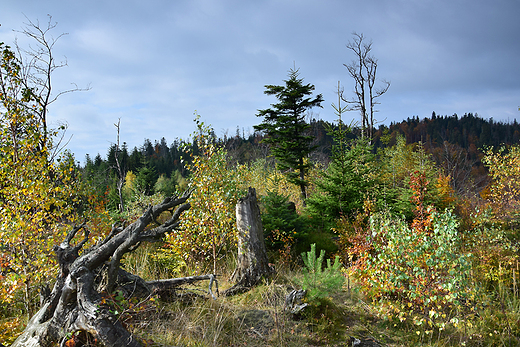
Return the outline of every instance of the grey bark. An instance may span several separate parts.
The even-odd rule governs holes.
[[[262,222],[255,189],[250,187],[247,195],[239,200],[236,206],[236,215],[238,232],[238,262],[237,267],[232,277],[232,281],[237,282],[234,286],[223,292],[224,295],[232,295],[237,293],[246,291],[257,284],[263,276],[269,276],[275,271],[269,264],[264,239]]]
[[[160,281],[146,282],[139,277],[122,270],[119,266],[122,255],[135,249],[141,242],[158,240],[166,233],[179,227],[181,213],[191,207],[186,201],[192,192],[188,191],[179,197],[166,198],[162,203],[151,207],[135,222],[123,229],[114,227],[105,239],[79,255],[79,252],[88,239],[89,233],[85,223],[71,230],[62,244],[55,248],[61,270],[51,293],[44,298],[42,307],[30,320],[25,330],[10,347],[45,347],[65,344],[67,333],[80,330],[91,334],[101,345],[109,347],[121,347],[125,346],[136,347],[141,345],[131,333],[127,331],[115,316],[109,312],[109,308],[101,302],[101,293],[117,287],[122,289],[127,296],[137,296],[146,297],[158,291],[197,279],[181,279],[166,281],[162,285]],[[171,211],[171,219],[153,228],[147,228],[163,211]],[[70,244],[75,236],[82,228],[85,233],[84,239],[76,245]],[[211,274],[209,277],[200,279],[214,279]]]
[[[303,302],[307,292],[307,291],[302,289],[300,290],[293,290],[288,294],[287,295],[285,299],[285,310],[290,312],[295,315],[300,313],[300,312],[308,306],[308,303]]]
[[[375,106],[380,103],[376,100],[388,91],[390,86],[390,82],[382,80],[382,87],[378,88],[375,87],[378,62],[376,58],[371,55],[372,46],[372,42],[365,42],[363,34],[353,33],[354,39],[345,46],[355,53],[355,59],[349,64],[343,64],[347,68],[349,75],[355,80],[355,88],[354,92],[355,96],[351,99],[345,99],[341,93],[341,99],[349,104],[348,110],[355,110],[360,111],[361,117],[361,123],[362,137],[366,136],[372,140],[375,123],[374,114],[376,111]]]
[[[208,292],[214,300],[216,297],[213,291],[213,285],[215,282],[216,291],[217,295],[219,294],[218,283],[215,274],[211,274],[207,275],[193,276],[179,278],[158,280],[146,282],[147,287],[151,289],[153,292],[158,294],[162,298],[171,294],[175,295],[175,289],[184,284],[188,284],[197,282],[203,280],[209,280]]]

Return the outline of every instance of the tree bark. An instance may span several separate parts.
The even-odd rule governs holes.
[[[108,347],[141,346],[135,336],[131,334],[111,312],[102,299],[102,293],[110,294],[112,289],[117,288],[122,290],[126,297],[135,296],[146,297],[162,290],[170,289],[176,285],[203,279],[215,280],[213,275],[201,276],[194,278],[148,282],[119,268],[122,255],[135,250],[142,241],[157,241],[166,233],[179,227],[181,213],[190,208],[190,204],[186,202],[192,191],[187,191],[180,197],[167,198],[161,203],[151,207],[135,222],[123,229],[114,227],[107,237],[91,248],[83,252],[80,257],[79,252],[88,239],[89,233],[85,223],[72,229],[62,243],[55,248],[61,270],[51,293],[43,301],[41,309],[32,317],[24,331],[10,347],[47,347],[65,344],[69,332],[83,331],[89,334],[102,345]],[[153,228],[147,227],[164,211],[171,211],[171,219]],[[70,244],[75,236],[82,228],[85,233],[84,239],[75,246]]]
[[[275,271],[269,264],[264,240],[263,229],[260,212],[257,201],[255,189],[250,187],[247,195],[239,200],[236,206],[236,213],[238,232],[238,262],[237,267],[232,277],[232,281],[237,283],[233,286],[222,293],[225,295],[232,295],[246,291],[257,284],[263,276],[269,276]]]

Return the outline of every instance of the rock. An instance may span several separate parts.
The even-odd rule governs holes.
[[[370,338],[368,339],[358,339],[354,337],[350,337],[350,342],[352,347],[382,347],[381,343],[380,345],[376,340]]]
[[[285,303],[285,311],[289,311],[293,314],[299,314],[304,309],[308,306],[308,304],[303,302],[303,300],[306,294],[306,290],[293,290],[286,296]]]

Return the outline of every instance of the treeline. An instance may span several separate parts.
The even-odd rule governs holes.
[[[374,153],[383,148],[394,145],[398,135],[404,136],[407,144],[420,143],[426,152],[430,154],[441,169],[452,178],[453,188],[459,193],[480,190],[485,186],[487,174],[481,162],[482,150],[489,146],[497,147],[503,144],[517,144],[520,138],[520,125],[515,119],[512,123],[498,122],[481,118],[476,114],[468,113],[459,118],[456,114],[450,116],[438,116],[433,112],[431,118],[412,117],[400,122],[393,122],[388,126],[382,125],[374,132],[373,149]],[[116,156],[123,174],[132,172],[143,191],[147,194],[160,190],[166,193],[173,191],[188,174],[186,166],[192,155],[198,155],[200,151],[195,141],[174,140],[170,145],[164,137],[153,142],[149,139],[145,139],[143,145],[130,150],[125,142],[119,147],[113,143],[108,149],[106,156],[102,157],[99,153],[93,159],[87,154],[83,169],[84,179],[95,186],[99,194],[110,194],[116,207],[116,182],[118,178]],[[224,135],[221,139],[213,133],[211,141],[224,147],[228,154],[228,162],[232,164],[246,164],[261,159],[272,162],[268,146],[262,143],[262,134],[258,132],[247,134],[237,128],[236,134],[232,136]],[[330,131],[335,125],[327,121],[311,119],[309,132],[314,138],[314,150],[311,154],[311,160],[325,165],[329,162],[333,140]],[[349,136],[352,139],[359,137],[361,132],[355,126]],[[162,188],[155,186],[161,176]]]
[[[438,116],[433,112],[431,118],[425,118],[421,120],[417,117],[407,118],[407,120],[395,123],[391,123],[390,127],[381,126],[375,134],[376,142],[381,141],[388,132],[393,133],[397,132],[405,135],[408,143],[423,142],[427,148],[432,148],[442,146],[445,141],[465,149],[477,150],[487,146],[498,146],[502,144],[510,144],[517,143],[520,139],[520,125],[515,119],[512,123],[496,122],[491,118],[488,120],[481,118],[476,114],[468,113],[461,117],[456,114],[449,116]]]

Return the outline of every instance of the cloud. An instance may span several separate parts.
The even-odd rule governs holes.
[[[378,77],[390,80],[392,84],[387,94],[382,97],[377,118],[388,123],[416,115],[424,117],[435,111],[440,114],[472,112],[499,120],[512,120],[518,113],[520,89],[519,41],[520,23],[517,19],[520,3],[508,0],[484,1],[412,0],[347,2],[339,0],[309,1],[284,0],[242,1],[237,0],[149,1],[99,1],[64,3],[56,0],[44,1],[27,0],[5,4],[0,15],[0,39],[10,43],[13,37],[11,28],[19,29],[25,20],[23,14],[44,23],[49,12],[59,24],[55,32],[68,32],[56,46],[56,57],[66,56],[69,66],[58,73],[54,79],[56,90],[65,90],[74,81],[80,88],[91,84],[90,92],[65,95],[50,109],[53,120],[67,120],[74,136],[69,146],[82,161],[85,153],[104,155],[110,142],[116,141],[114,123],[121,118],[123,140],[131,147],[140,146],[145,138],[153,140],[165,137],[170,144],[176,137],[186,138],[194,130],[193,114],[195,110],[220,133],[238,127],[248,129],[261,121],[255,115],[258,109],[267,108],[275,99],[263,94],[265,84],[282,84],[293,64],[300,69],[302,77],[324,95],[323,109],[314,110],[323,119],[332,121],[335,117],[329,104],[338,102],[335,90],[339,80],[349,94],[354,87],[344,67],[354,57],[345,46],[354,30],[373,40],[373,53],[379,60]],[[358,119],[358,114],[348,113],[349,118]]]

